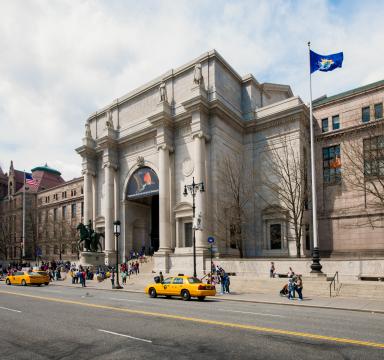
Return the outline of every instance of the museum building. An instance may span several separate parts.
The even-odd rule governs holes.
[[[184,271],[192,262],[192,241],[195,233],[198,269],[203,271],[208,250],[207,236],[215,237],[215,251],[220,257],[241,255],[245,257],[266,256],[286,257],[297,255],[297,245],[287,211],[279,200],[274,201],[269,187],[264,185],[263,180],[273,156],[270,152],[283,147],[288,141],[301,166],[307,166],[309,153],[309,110],[300,98],[293,95],[290,87],[286,85],[259,82],[251,75],[240,76],[214,49],[175,70],[171,70],[139,88],[119,98],[91,115],[86,122],[83,143],[76,151],[81,155],[84,180],[84,221],[91,220],[96,231],[105,232],[104,245],[107,263],[113,263],[115,258],[116,240],[113,231],[113,221],[121,220],[121,235],[119,239],[120,260],[128,258],[131,250],[138,251],[155,252],[155,270]],[[224,164],[233,161],[244,171],[236,176],[249,191],[240,195],[246,199],[241,210],[244,221],[240,221],[240,231],[231,225],[230,205],[226,209],[224,200],[230,192]],[[308,254],[311,248],[306,210],[303,215],[304,227],[300,233],[300,251],[302,255]],[[193,198],[185,187],[193,182],[202,184]],[[195,202],[195,217],[201,220],[201,228],[194,230],[192,206]],[[236,241],[236,231],[241,234],[240,241]],[[252,188],[258,188],[257,195]]]

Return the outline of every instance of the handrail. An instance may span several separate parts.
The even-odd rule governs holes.
[[[332,297],[332,283],[333,285],[333,289],[336,294],[336,280],[338,285],[339,284],[338,271],[336,271],[336,272],[332,279],[330,283],[330,297]]]

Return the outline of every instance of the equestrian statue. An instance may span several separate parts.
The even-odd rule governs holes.
[[[77,229],[80,233],[80,239],[78,243],[79,250],[84,249],[88,252],[98,252],[100,247],[100,251],[102,251],[102,246],[100,241],[100,237],[104,237],[104,233],[98,233],[93,230],[91,220],[90,220],[87,226],[82,223],[80,223],[77,227]]]

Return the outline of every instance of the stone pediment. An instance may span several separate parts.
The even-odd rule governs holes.
[[[173,210],[175,214],[176,217],[183,217],[192,216],[192,206],[190,203],[186,202],[179,202],[174,208]]]

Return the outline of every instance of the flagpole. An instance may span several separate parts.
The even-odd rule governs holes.
[[[23,204],[22,223],[22,258],[25,258],[25,212],[26,200],[25,202],[26,196],[26,178],[25,169],[24,172],[24,177],[23,196]]]
[[[313,115],[312,100],[311,62],[310,57],[310,42],[308,42],[309,66],[309,75],[310,97],[310,131],[311,153],[311,182],[312,204],[312,217],[313,239],[312,263],[311,266],[311,273],[315,274],[317,273],[321,273],[322,266],[320,263],[320,259],[318,243],[318,233],[317,210],[316,181],[315,162],[315,147]]]

